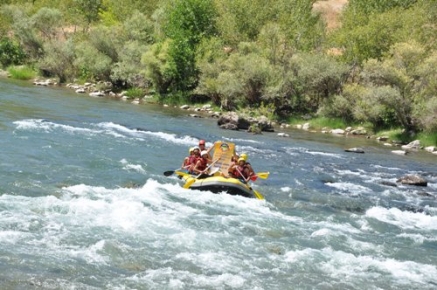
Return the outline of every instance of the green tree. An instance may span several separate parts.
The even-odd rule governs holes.
[[[2,6],[2,11],[4,15],[10,19],[11,23],[11,27],[14,34],[14,38],[17,39],[20,45],[29,57],[34,60],[39,58],[43,55],[44,51],[43,46],[43,39],[39,36],[38,31],[34,28],[34,24],[32,19],[25,12],[21,7],[12,5]]]
[[[21,46],[15,43],[9,38],[6,37],[0,40],[0,64],[5,68],[11,65],[19,65],[24,63],[26,56]]]
[[[74,4],[73,8],[77,14],[77,15],[81,17],[85,20],[86,24],[85,29],[88,29],[90,24],[97,21],[99,18],[99,12],[102,7],[102,0],[73,0],[73,4]]]
[[[169,61],[169,53],[168,53],[171,40],[167,40],[167,41],[151,45],[147,51],[142,55],[141,62],[145,67],[144,74],[146,79],[150,81],[154,90],[160,95],[164,95],[168,94],[173,86],[174,79],[172,75],[168,75],[167,72],[171,71]]]
[[[196,50],[197,46],[203,38],[211,37],[215,31],[215,12],[212,0],[176,0],[170,2],[166,9],[168,16],[164,30],[167,36],[172,39],[168,50],[169,62],[164,75],[170,76],[173,80],[171,83],[171,91],[189,91],[195,88],[198,82],[198,70],[195,63]]]
[[[113,65],[111,72],[111,80],[115,83],[124,83],[126,86],[131,87],[147,88],[150,81],[144,77],[145,73],[145,65],[141,61],[142,56],[148,49],[146,45],[144,45],[137,41],[131,41],[125,43],[119,53],[119,61]]]
[[[37,67],[47,75],[53,76],[54,75],[58,77],[60,83],[64,83],[76,75],[75,69],[73,63],[75,59],[75,44],[70,40],[62,42],[48,42],[44,44],[44,49],[45,53],[43,57],[38,60]]]
[[[100,51],[94,46],[89,43],[84,41],[76,45],[76,49],[75,50],[76,56],[73,62],[74,66],[82,79],[87,81],[94,80],[92,81],[101,80],[108,80],[110,76],[111,72],[111,68],[112,62],[111,58],[106,55]]]

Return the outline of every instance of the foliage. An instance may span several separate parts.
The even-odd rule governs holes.
[[[167,42],[162,43],[158,43],[151,45],[147,51],[142,55],[141,62],[145,67],[144,77],[152,83],[152,87],[158,94],[162,96],[166,96],[170,92],[173,79],[172,75],[168,75],[168,71],[170,71],[170,65],[168,61],[168,52],[170,44],[170,40],[165,41]]]
[[[156,92],[162,102],[171,103],[190,102],[200,100],[210,102],[224,110],[246,109],[253,114],[267,114],[271,118],[285,120],[307,114],[354,123],[361,122],[370,123],[375,130],[400,127],[406,132],[424,132],[428,134],[437,130],[436,110],[437,106],[437,47],[436,36],[437,8],[434,0],[349,0],[342,13],[341,24],[333,33],[325,34],[324,24],[313,10],[313,0],[63,0],[4,0],[0,7],[0,62],[3,66],[25,63],[48,76],[57,76],[61,82],[78,78],[82,80],[111,80],[116,87]]]
[[[344,120],[339,118],[330,118],[322,117],[318,117],[310,120],[309,121],[311,128],[326,129],[331,128],[329,129],[344,128],[346,127],[348,123],[344,122]]]
[[[169,42],[168,55],[168,65],[164,74],[172,78],[169,88],[172,92],[193,90],[196,86],[198,81],[198,70],[195,64],[195,56],[197,45],[201,42],[202,38],[207,38],[215,33],[215,19],[216,13],[212,4],[212,0],[174,0],[166,9],[168,15],[167,22],[164,27],[165,35],[173,40]]]
[[[72,5],[73,3],[73,10],[78,13],[77,14],[77,15],[82,17],[85,21],[86,25],[85,28],[87,29],[91,23],[96,22],[99,18],[99,12],[102,7],[102,0],[73,0]]]
[[[111,70],[111,74],[110,79],[115,83],[123,83],[130,87],[139,87],[144,88],[148,86],[150,81],[145,79],[144,74],[145,66],[141,62],[142,54],[147,51],[147,46],[141,44],[137,41],[132,41],[124,44],[124,45],[119,54],[119,61],[115,63]]]
[[[6,37],[0,40],[0,63],[3,67],[7,67],[11,65],[19,65],[24,63],[26,56],[23,50],[20,45],[15,43],[9,38]]]
[[[137,98],[143,98],[144,96],[144,91],[140,88],[131,88],[129,89],[128,89],[125,95],[132,99]]]
[[[69,79],[76,75],[75,69],[73,64],[75,59],[75,44],[71,41],[64,42],[49,42],[44,45],[45,54],[37,63],[39,68],[45,75],[50,76],[57,76],[60,83],[64,83]]]
[[[286,47],[299,49],[310,50],[318,46],[318,39],[323,35],[323,31],[320,25],[319,17],[312,12],[312,5],[314,1],[310,0],[257,0],[248,2],[244,0],[215,0],[218,13],[217,27],[224,41],[233,47],[237,46],[239,42],[251,42],[256,40],[259,36],[263,28],[273,23],[277,24],[277,27],[284,36],[285,43]]]
[[[29,80],[35,77],[36,75],[35,71],[31,68],[27,66],[11,66],[8,68],[8,72],[11,76],[11,78],[22,80]]]
[[[107,80],[110,74],[112,61],[109,57],[88,43],[82,42],[76,46],[75,50],[76,56],[73,62],[74,67],[80,72],[80,78],[87,80]]]

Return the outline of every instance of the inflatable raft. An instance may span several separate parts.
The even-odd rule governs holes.
[[[264,199],[263,195],[238,179],[232,178],[228,178],[221,176],[212,176],[204,178],[197,178],[192,176],[192,175],[182,171],[175,171],[176,174],[181,177],[181,179],[185,181],[185,184],[191,184],[187,187],[185,186],[183,187],[195,190],[210,191],[214,193],[218,193],[225,192],[232,195],[237,195],[251,198]]]

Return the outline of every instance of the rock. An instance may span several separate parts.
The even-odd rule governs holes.
[[[244,118],[241,118],[237,113],[233,112],[230,112],[221,116],[220,116],[217,122],[217,123],[219,127],[224,129],[231,128],[231,130],[236,130],[240,129],[244,130],[248,130],[250,126],[251,125],[249,121]],[[222,126],[226,124],[231,124],[234,126]],[[238,128],[236,129],[233,128]]]
[[[367,135],[367,131],[364,129],[355,129],[356,130],[352,130],[350,133],[353,135]]]
[[[342,129],[334,129],[330,131],[330,133],[340,135],[344,135],[345,133],[346,132]]]
[[[407,153],[407,151],[403,150],[395,150],[391,151],[393,154],[400,155],[406,155]]]
[[[353,148],[345,149],[345,152],[360,153],[365,153],[363,149],[361,148],[356,147],[358,148]]]
[[[413,141],[406,145],[401,146],[402,149],[409,150],[416,150],[420,149],[420,141],[418,140],[414,140],[416,141]]]
[[[310,123],[305,123],[304,125],[303,123],[302,129],[308,131],[310,128]]]
[[[417,192],[417,195],[427,197],[432,197],[434,196],[426,192],[422,191],[419,192]]]
[[[101,97],[105,96],[105,93],[101,91],[95,91],[97,92],[93,92],[89,93],[89,96],[94,97]]]
[[[187,110],[191,107],[188,105],[183,105],[179,108],[183,110]]]
[[[191,117],[196,118],[201,118],[203,117],[197,114],[190,114]]]
[[[425,179],[418,175],[405,175],[397,180],[398,183],[409,185],[422,186],[427,186],[427,182]]]
[[[211,117],[215,118],[219,118],[221,115],[221,113],[219,112],[214,111],[216,112],[211,112]]]
[[[278,133],[277,136],[282,137],[289,137],[289,134],[283,133]]]
[[[379,136],[381,137],[377,137],[376,140],[379,141],[384,142],[388,141],[389,137],[387,136]]]
[[[267,117],[263,116],[262,116],[258,118],[257,123],[258,127],[262,130],[260,131],[270,132],[274,132],[274,129],[272,123]]]
[[[434,146],[429,146],[424,148],[427,152],[431,152],[431,153],[436,151],[436,147]]]
[[[226,123],[218,126],[222,129],[233,130],[238,130],[238,128],[236,124],[230,123]]]
[[[380,184],[393,187],[397,187],[397,184],[393,182],[387,181],[381,181]]]

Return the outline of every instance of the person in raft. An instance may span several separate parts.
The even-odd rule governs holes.
[[[246,163],[244,159],[240,157],[237,162],[237,163],[232,166],[230,170],[230,176],[232,176],[232,177],[240,180],[245,183],[247,183],[250,179],[250,174],[247,167],[245,167],[245,163]]]
[[[199,145],[200,151],[202,151],[206,150],[208,153],[208,158],[212,160],[212,158],[210,154],[209,155],[210,151],[215,147],[213,146],[209,147],[211,148],[206,148],[206,144],[205,140],[201,139],[199,142],[198,147]]]
[[[242,153],[240,156],[241,159],[242,157],[245,161],[245,166],[244,164],[245,171],[247,171],[249,178],[253,181],[255,181],[257,177],[251,165],[248,161],[248,155],[246,153]]]
[[[189,165],[191,164],[190,159],[194,156],[193,149],[194,151],[194,147],[190,147],[192,148],[189,148],[189,155],[186,157],[185,157],[181,166],[181,169],[188,169]]]
[[[212,163],[212,160],[208,158],[209,153],[207,150],[203,150],[200,155],[200,158],[197,158],[197,160],[195,165],[193,169],[193,173],[196,174],[201,175],[198,177],[199,179],[208,177],[207,170],[208,172],[209,167],[208,165]]]

